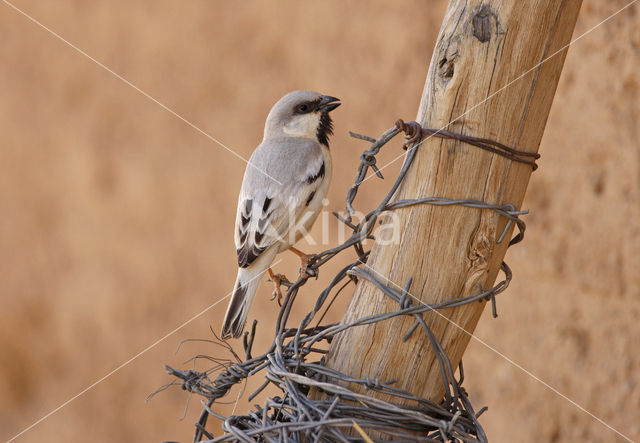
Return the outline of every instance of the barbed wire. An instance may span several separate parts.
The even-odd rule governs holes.
[[[465,375],[461,362],[458,368],[459,378],[455,378],[451,362],[423,317],[424,312],[452,308],[482,300],[491,302],[493,317],[497,316],[495,296],[507,289],[513,274],[505,262],[500,266],[505,278],[488,290],[478,286],[478,294],[434,304],[425,304],[409,296],[412,278],[401,291],[382,282],[366,264],[370,251],[365,249],[364,240],[375,238],[372,234],[377,220],[385,212],[416,205],[455,205],[493,211],[508,220],[497,241],[501,243],[514,223],[519,230],[508,245],[519,243],[524,238],[525,224],[519,217],[529,211],[520,211],[512,204],[499,205],[468,199],[455,200],[439,197],[392,200],[414,159],[423,135],[454,139],[536,168],[535,161],[540,155],[515,150],[491,140],[423,128],[417,123],[400,121],[376,139],[351,132],[351,136],[372,143],[362,154],[355,182],[347,192],[345,216],[333,214],[352,231],[350,237],[339,246],[316,254],[307,265],[308,274],[302,275],[294,282],[283,282],[288,288],[277,318],[274,339],[268,350],[259,356],[252,356],[258,321],[243,336],[244,357],[238,356],[228,344],[219,340],[206,340],[226,348],[235,360],[199,355],[193,358],[211,360],[212,366],[206,371],[167,369],[174,379],[155,393],[177,384],[189,392],[203,397],[203,409],[197,424],[193,442],[263,441],[268,442],[301,441],[326,442],[372,441],[367,435],[368,430],[395,441],[439,441],[486,442],[487,438],[477,418],[487,409],[475,411],[462,384]],[[421,328],[436,355],[445,391],[444,400],[439,404],[393,386],[396,380],[356,378],[324,366],[326,349],[322,347],[342,331],[357,326],[381,322],[399,316],[412,316],[416,320],[403,336],[404,341]],[[368,213],[356,224],[353,220],[355,198],[370,168],[378,177],[384,178],[376,165],[376,156],[382,147],[401,132],[405,133],[407,155],[397,178],[379,205]],[[320,324],[333,301],[348,285],[357,283],[358,279],[366,279],[399,306],[397,310],[359,318],[349,323]],[[359,259],[342,268],[319,295],[313,308],[295,328],[286,328],[295,299],[309,277],[317,274],[321,266],[342,252],[353,247]],[[264,373],[265,382],[247,398],[252,400],[270,384],[276,386],[282,395],[267,398],[264,404],[243,415],[223,416],[210,409],[214,402],[226,396],[232,387],[259,373]],[[216,437],[205,428],[210,416],[222,421],[223,435]],[[365,394],[347,388],[354,384],[364,387]],[[398,401],[381,401],[379,393]],[[312,390],[323,392],[323,396],[308,396]],[[372,391],[379,395],[368,395]]]

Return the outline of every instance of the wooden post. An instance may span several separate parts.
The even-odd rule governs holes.
[[[582,0],[451,0],[434,50],[416,121],[425,127],[446,129],[468,135],[492,139],[522,151],[537,152]],[[422,205],[396,211],[400,222],[401,231],[399,244],[374,245],[368,264],[381,279],[400,289],[413,277],[410,293],[427,304],[477,294],[479,284],[486,290],[493,285],[506,251],[508,238],[498,245],[496,241],[507,221],[492,211],[455,206],[446,207]],[[431,137],[423,143],[395,199],[432,196],[459,199],[465,198],[500,204],[511,203],[519,208],[523,200],[532,168],[457,141]],[[401,338],[415,320],[405,316],[344,331],[333,341],[327,359],[328,366],[359,378],[367,376],[384,381],[397,378],[396,386],[437,402],[443,398],[444,390],[437,362],[425,334],[416,331],[406,343]],[[440,342],[455,368],[460,361],[486,303],[473,303],[441,312],[455,324],[432,312],[425,315],[425,319]],[[376,313],[398,310],[397,306],[370,283],[360,280],[344,318],[345,322]]]

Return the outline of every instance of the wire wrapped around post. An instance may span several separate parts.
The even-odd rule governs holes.
[[[372,238],[376,222],[383,213],[412,205],[460,205],[481,210],[495,211],[509,222],[497,241],[501,243],[514,222],[519,232],[509,241],[510,246],[524,239],[525,224],[520,217],[528,211],[518,211],[512,204],[498,205],[481,201],[435,197],[391,201],[413,161],[423,135],[454,138],[474,146],[535,167],[535,160],[538,156],[517,151],[493,141],[422,128],[415,122],[407,123],[400,120],[376,139],[352,133],[353,137],[370,142],[369,148],[362,153],[355,182],[346,195],[346,216],[335,214],[351,231],[351,235],[343,244],[315,255],[308,266],[312,274],[343,251],[354,248],[358,259],[342,268],[318,296],[314,307],[294,329],[286,327],[296,297],[309,276],[305,275],[290,283],[277,319],[273,342],[267,351],[254,358],[253,345],[258,323],[254,321],[250,332],[245,332],[243,339],[245,355],[242,359],[226,344],[234,360],[205,357],[215,363],[209,370],[202,372],[191,370],[183,371],[166,366],[174,380],[158,391],[179,383],[184,389],[203,398],[203,410],[196,426],[194,442],[263,441],[314,441],[319,442],[352,441],[354,432],[366,435],[369,429],[392,439],[406,441],[488,441],[478,419],[485,409],[475,410],[462,384],[465,374],[460,363],[459,378],[454,377],[455,369],[423,317],[424,312],[452,308],[484,300],[491,302],[493,315],[497,316],[495,297],[508,287],[513,274],[505,262],[501,263],[504,279],[488,290],[479,286],[477,294],[432,305],[422,303],[410,296],[412,278],[406,282],[403,291],[390,286],[366,264],[369,253],[363,242]],[[321,342],[330,342],[337,333],[356,326],[381,322],[397,316],[411,316],[416,321],[407,331],[399,331],[405,341],[420,329],[436,354],[445,391],[444,401],[438,404],[394,387],[394,380],[355,378],[326,367],[324,361],[326,350],[318,346]],[[384,178],[376,165],[376,156],[382,147],[402,131],[406,134],[406,154],[403,166],[388,192],[377,207],[368,212],[358,224],[353,223],[354,200],[370,169],[379,177]],[[324,315],[338,295],[349,285],[360,279],[367,279],[397,304],[397,310],[363,317],[347,324],[337,323],[323,324]],[[243,415],[222,416],[210,409],[213,403],[227,394],[231,388],[245,379],[263,374],[265,380],[256,392],[248,396],[251,401],[270,384],[277,387],[282,395],[267,398],[263,405]],[[346,388],[344,383],[354,383],[397,399],[403,399],[402,404],[378,399]],[[205,427],[210,416],[223,421],[224,435],[215,437]],[[312,399],[308,394],[312,388],[327,394],[323,399]]]

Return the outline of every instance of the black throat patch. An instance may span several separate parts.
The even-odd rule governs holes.
[[[320,112],[320,121],[317,130],[317,136],[318,142],[328,147],[330,146],[328,140],[329,136],[333,134],[333,123],[331,118],[328,112]]]

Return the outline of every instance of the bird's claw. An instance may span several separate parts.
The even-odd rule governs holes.
[[[277,298],[278,305],[281,307],[282,305],[281,301],[283,297],[282,293],[281,288],[283,282],[290,283],[286,276],[282,274],[274,274],[269,278],[274,284],[274,289],[270,300],[272,301]]]

